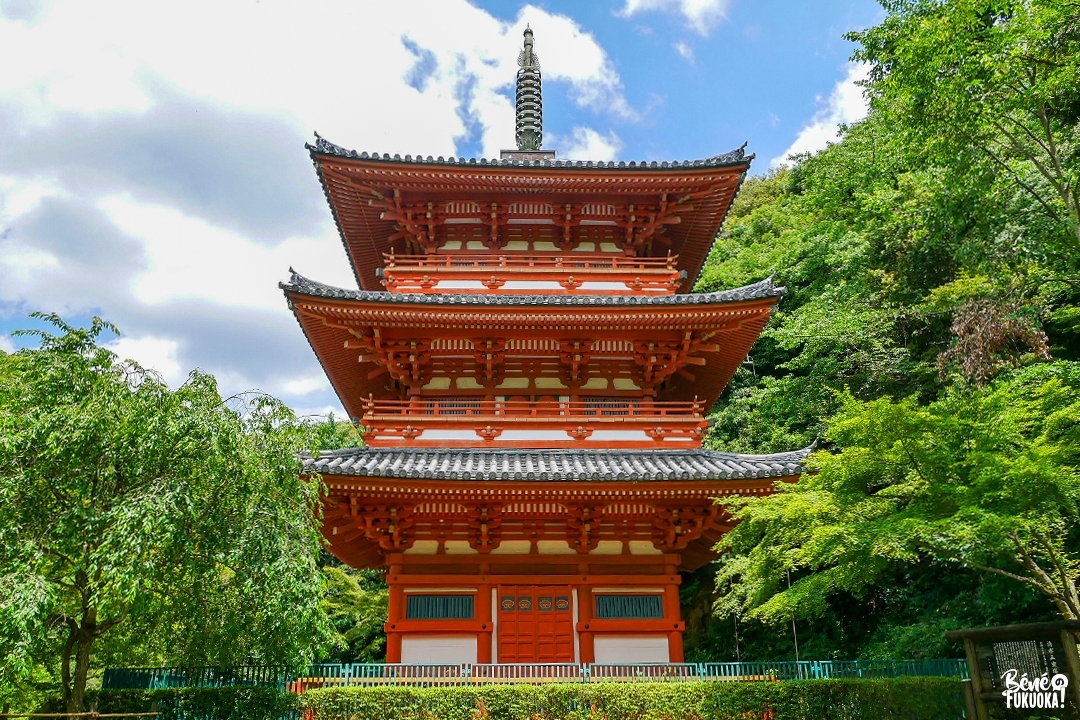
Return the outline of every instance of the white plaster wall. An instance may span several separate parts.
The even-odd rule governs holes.
[[[609,664],[668,662],[670,657],[668,639],[666,635],[619,635],[597,634],[594,639],[594,654],[596,663]]]
[[[401,662],[405,664],[446,664],[475,663],[477,659],[477,635],[447,636],[415,636],[409,635],[402,638]]]

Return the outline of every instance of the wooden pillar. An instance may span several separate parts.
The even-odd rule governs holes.
[[[387,633],[387,663],[401,663],[401,656],[402,636],[400,632],[395,632],[394,627],[396,623],[404,619],[404,594],[401,584],[391,581],[389,587]],[[401,571],[401,566],[391,566],[388,577],[396,577]]]
[[[669,646],[669,662],[676,663],[680,663],[684,662],[684,652],[682,632],[676,630],[668,634]]]
[[[1069,671],[1070,679],[1073,684],[1074,700],[1080,708],[1080,653],[1078,653],[1076,637],[1072,631],[1064,628],[1061,632],[1061,640]]]
[[[587,623],[593,619],[593,607],[594,603],[591,586],[581,585],[578,589],[578,622]],[[578,662],[587,664],[595,662],[594,645],[594,633],[582,629],[579,635],[580,656]]]
[[[665,586],[663,603],[664,607],[664,619],[671,622],[673,626],[681,620],[679,593],[678,585],[673,584]],[[676,629],[668,634],[669,648],[669,662],[680,663],[684,662],[684,652],[682,632]]]
[[[985,700],[982,695],[987,689],[984,685],[976,648],[974,641],[969,638],[964,638],[964,647],[971,677],[971,683],[977,714],[977,720],[986,720],[989,716],[988,708]]]
[[[492,662],[493,621],[491,597],[493,592],[490,585],[479,585],[475,601],[475,617],[481,624],[481,630],[477,636],[477,663],[487,664]]]

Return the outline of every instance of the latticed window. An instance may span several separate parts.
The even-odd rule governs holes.
[[[662,596],[658,594],[649,594],[645,595],[596,595],[596,618],[601,619],[654,619],[663,618]]]
[[[582,399],[589,415],[611,416],[620,416],[629,415],[631,409],[640,409],[640,403],[618,398],[589,397]]]
[[[407,598],[406,609],[406,619],[472,619],[474,612],[474,599],[472,595],[461,594],[447,595],[415,595],[409,594]]]
[[[430,402],[426,403],[426,414],[451,415],[466,415],[479,413],[481,402],[479,399],[469,399],[441,399],[437,402]]]

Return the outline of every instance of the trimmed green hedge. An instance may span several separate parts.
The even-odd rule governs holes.
[[[963,705],[960,680],[945,678],[900,678],[864,680],[844,679],[796,681],[775,683],[657,683],[520,685],[437,688],[392,687],[323,689],[306,692],[300,699],[311,720],[719,720],[752,718],[782,720],[955,720],[962,717]]]
[[[86,707],[96,706],[98,713],[141,713],[150,711],[156,702],[160,714],[155,720],[282,720],[299,719],[300,696],[266,687],[223,687],[213,688],[134,689],[87,691]],[[62,704],[56,703],[56,707],[43,708],[41,712],[63,712]]]
[[[146,712],[156,700],[161,720],[744,720],[955,720],[962,717],[963,704],[960,680],[945,678],[896,678],[863,680],[840,679],[758,683],[662,683],[507,685],[421,688],[400,686],[331,688],[294,695],[271,688],[185,688],[154,690],[108,690],[88,694],[88,703],[96,701],[98,712]]]

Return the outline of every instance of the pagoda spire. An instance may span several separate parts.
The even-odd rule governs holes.
[[[524,34],[524,46],[518,57],[519,68],[516,81],[515,127],[517,148],[521,151],[535,151],[541,148],[543,138],[542,125],[542,98],[541,75],[538,57],[533,48],[533,32],[527,24]]]

